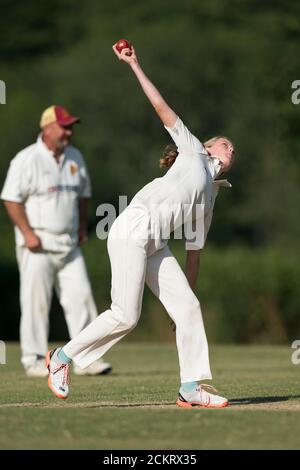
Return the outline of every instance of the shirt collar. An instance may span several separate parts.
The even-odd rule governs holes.
[[[47,156],[50,157],[55,160],[54,153],[52,150],[50,150],[44,142],[42,138],[42,133],[40,133],[37,138],[37,145],[38,149],[42,154]],[[60,168],[62,166],[65,159],[65,153],[63,153],[59,158],[59,164]]]
[[[208,160],[208,166],[210,171],[213,178],[214,180],[221,172],[222,168],[220,160],[216,157],[212,157],[208,156],[207,162]]]
[[[208,153],[206,149],[204,148],[202,153],[205,157],[204,158],[205,164],[211,175],[214,180],[221,172],[222,167],[221,166],[220,160],[216,157],[211,157]]]
[[[214,180],[213,184],[217,187],[230,187],[231,189],[232,185],[227,179],[220,179],[218,180]]]
[[[222,168],[220,160],[216,157],[213,158],[209,156],[207,151],[208,150],[204,149],[203,154],[206,156],[205,161],[212,177],[214,181],[213,182],[213,183],[216,188],[223,187],[232,187],[231,183],[226,179],[222,179],[216,180],[216,179],[222,172]]]

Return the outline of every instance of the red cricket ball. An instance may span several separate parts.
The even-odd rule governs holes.
[[[116,44],[116,49],[117,49],[120,54],[121,52],[124,48],[128,48],[131,49],[131,46],[129,42],[125,39],[123,39],[119,40]]]

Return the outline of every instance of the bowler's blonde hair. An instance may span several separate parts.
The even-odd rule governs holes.
[[[162,156],[160,159],[160,168],[168,168],[172,166],[172,165],[175,161],[178,155],[178,151],[177,146],[173,144],[170,144],[166,146]],[[231,142],[227,137],[223,136],[216,136],[208,140],[203,144],[205,148],[209,148],[213,146],[219,139],[225,139],[229,142],[231,143]]]
[[[232,142],[227,137],[223,136],[217,136],[210,139],[203,144],[205,148],[209,148],[213,146],[219,139],[224,139],[232,144]]]

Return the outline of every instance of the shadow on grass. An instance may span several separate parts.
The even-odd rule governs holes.
[[[287,395],[283,396],[253,397],[240,398],[232,400],[229,400],[229,408],[232,406],[243,406],[247,409],[247,405],[260,405],[266,405],[266,409],[270,405],[278,403],[289,402],[289,400],[295,400],[300,398],[300,395]],[[166,402],[154,403],[156,402],[148,403],[133,403],[131,404],[127,403],[111,405],[112,404],[102,404],[99,406],[103,407],[128,408],[134,408],[138,407],[142,408],[155,407],[177,407],[175,401],[171,402]],[[93,405],[90,407],[100,407]],[[293,407],[292,403],[289,404]],[[300,402],[299,405],[300,408]]]
[[[254,397],[238,398],[231,400],[229,400],[229,404],[234,406],[243,405],[265,404],[269,404],[288,401],[291,399],[299,399],[300,395],[286,395],[284,396],[272,396]]]
[[[176,401],[146,402],[120,403],[95,401],[75,402],[70,402],[54,401],[53,403],[45,402],[38,402],[34,403],[30,402],[25,402],[0,404],[0,408],[48,408],[53,409],[62,408],[66,409],[70,408],[85,409],[122,409],[120,408],[129,409],[140,408],[149,409],[178,409]],[[300,395],[285,395],[287,396],[267,397],[251,397],[229,400],[229,408],[220,408],[223,410],[235,408],[247,410],[256,409],[265,410],[269,409],[278,410],[291,410],[300,411],[300,403],[293,401],[289,402],[290,398],[292,400],[299,399]],[[188,409],[205,409],[205,407],[194,407]]]
[[[147,376],[151,375],[152,376],[163,376],[170,375],[174,376],[177,372],[176,370],[155,370],[151,371],[140,369],[142,370],[137,370],[130,372],[114,372],[109,376],[112,377],[134,377]]]
[[[112,404],[108,404],[94,405],[89,407],[92,408],[141,408],[151,408],[156,407],[161,408],[168,407],[172,406],[172,407],[176,406],[176,404],[173,400],[172,402],[163,402],[157,403],[153,402],[145,403],[133,403],[129,404],[129,403],[118,404],[110,405]]]

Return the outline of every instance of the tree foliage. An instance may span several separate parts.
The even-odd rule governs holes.
[[[93,233],[97,222],[96,207],[103,202],[118,203],[118,195],[127,195],[129,199],[146,183],[162,174],[157,161],[170,139],[140,89],[130,69],[117,61],[110,46],[121,37],[129,39],[135,46],[142,66],[176,112],[200,139],[205,140],[214,135],[228,135],[235,144],[237,159],[229,178],[233,186],[231,190],[221,191],[216,203],[215,216],[208,243],[227,248],[242,245],[255,249],[275,246],[299,255],[300,224],[297,215],[300,202],[300,141],[299,136],[300,106],[291,102],[291,83],[299,78],[300,6],[298,1],[268,0],[212,0],[208,2],[173,0],[172,4],[160,0],[120,2],[115,0],[109,2],[57,0],[48,2],[1,0],[0,50],[1,64],[0,78],[7,83],[7,104],[0,107],[1,134],[0,149],[1,184],[4,180],[10,160],[17,151],[33,142],[37,137],[40,112],[52,103],[62,104],[82,118],[82,124],[77,126],[74,142],[84,154],[90,170],[94,190],[89,224]],[[7,217],[1,211],[2,247],[9,247],[11,234]]]

